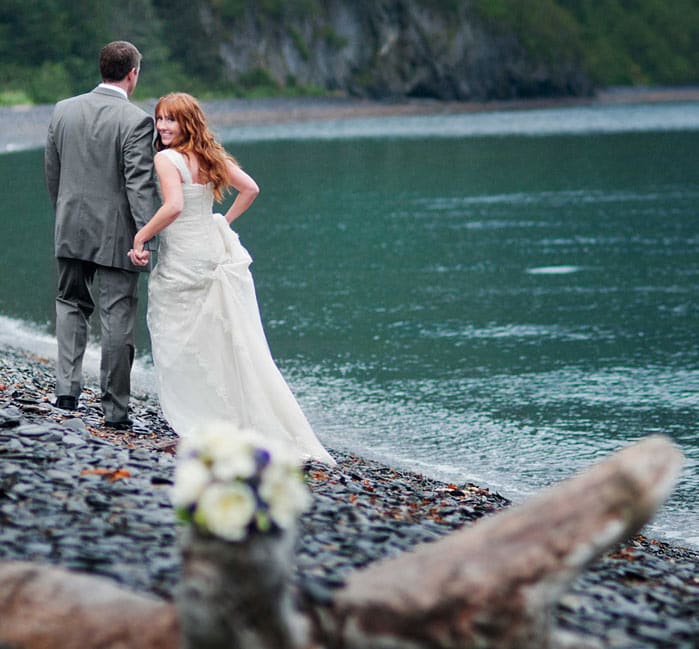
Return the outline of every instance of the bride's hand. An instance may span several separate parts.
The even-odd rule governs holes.
[[[148,264],[150,256],[150,252],[144,249],[144,243],[138,240],[138,236],[136,236],[133,244],[133,248],[127,253],[132,263],[137,266],[144,266]]]
[[[150,256],[150,252],[146,250],[137,251],[132,249],[127,253],[131,261],[135,265],[140,266],[144,266],[148,264]]]

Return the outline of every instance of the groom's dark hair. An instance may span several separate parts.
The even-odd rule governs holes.
[[[129,42],[125,41],[114,41],[104,46],[100,53],[99,61],[102,80],[106,82],[117,82],[123,80],[133,68],[139,69],[142,57],[137,48]]]

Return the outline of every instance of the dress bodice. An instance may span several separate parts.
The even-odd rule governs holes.
[[[182,180],[183,210],[174,221],[161,232],[158,253],[158,263],[169,265],[173,263],[186,266],[195,271],[207,270],[221,261],[224,250],[218,230],[212,216],[214,197],[212,183],[198,184],[193,182],[191,173],[186,163],[184,155],[172,149],[165,149],[161,153],[176,166]]]

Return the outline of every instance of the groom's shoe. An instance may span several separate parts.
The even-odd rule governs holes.
[[[76,410],[78,406],[78,400],[75,396],[63,395],[61,396],[57,396],[55,403],[55,407],[65,410]]]
[[[130,430],[133,425],[133,421],[127,417],[126,419],[117,421],[110,421],[105,419],[104,423],[105,427],[115,430]]]

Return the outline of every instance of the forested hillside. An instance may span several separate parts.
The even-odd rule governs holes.
[[[0,103],[47,102],[92,88],[97,80],[97,53],[103,43],[116,39],[132,40],[145,55],[138,97],[154,97],[173,89],[187,90],[201,96],[335,93],[377,97],[420,96],[461,100],[587,94],[599,86],[643,84],[681,85],[699,83],[699,4],[694,0],[368,0],[126,0],[116,3],[93,0],[4,0],[0,5]]]

